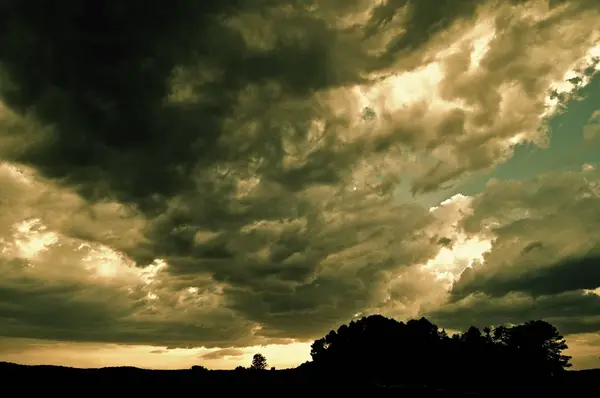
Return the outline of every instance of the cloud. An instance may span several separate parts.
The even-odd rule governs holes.
[[[200,359],[214,360],[221,359],[227,357],[239,357],[245,355],[244,350],[229,348],[220,349],[203,354],[200,357]]]
[[[598,172],[590,171],[542,175],[531,181],[491,181],[484,192],[473,200],[471,214],[463,220],[467,231],[485,232],[494,239],[491,248],[484,256],[484,265],[475,267],[454,285],[453,293],[456,299],[477,291],[496,296],[518,291],[536,295],[554,294],[579,289],[593,289],[600,286],[600,277],[595,270],[600,248],[600,238],[594,226],[600,219],[600,198]]]
[[[80,341],[131,344],[168,345],[182,347],[197,347],[199,340],[205,347],[230,343],[246,345],[252,341],[251,325],[241,319],[236,320],[230,310],[214,308],[214,299],[205,291],[201,299],[189,298],[180,292],[165,288],[153,290],[139,283],[110,280],[106,281],[91,280],[74,281],[72,277],[65,281],[55,281],[21,270],[13,270],[12,275],[3,275],[5,286],[0,289],[3,302],[1,306],[3,335],[9,337],[41,338],[63,341]],[[6,269],[8,264],[3,263],[1,268]],[[236,327],[232,328],[231,321]]]
[[[18,114],[6,139],[13,144],[3,150],[4,158],[34,165],[47,175],[76,186],[87,198],[110,196],[151,209],[163,202],[158,199],[195,189],[194,179],[199,170],[234,159],[243,164],[257,158],[275,179],[338,182],[338,168],[351,166],[359,148],[387,150],[399,145],[414,151],[431,153],[434,165],[422,171],[415,182],[414,191],[428,191],[471,170],[486,168],[506,158],[515,141],[544,139],[538,129],[549,89],[584,58],[597,37],[592,33],[597,10],[581,9],[576,2],[549,10],[540,2],[492,7],[480,1],[463,2],[459,8],[450,1],[432,8],[420,4],[393,0],[371,9],[368,2],[317,4],[295,1],[284,7],[274,2],[220,2],[218,6],[199,5],[190,1],[178,1],[167,10],[143,6],[136,1],[118,9],[108,4],[105,10],[81,10],[65,5],[53,5],[41,14],[14,2],[2,15],[11,21],[5,35],[3,102]],[[346,136],[362,109],[352,87],[369,90],[378,118],[390,122],[377,127],[377,136],[367,141]],[[286,144],[313,149],[302,167],[284,171],[276,167],[286,160]],[[401,89],[410,75],[435,85],[431,105],[424,104],[418,94]],[[118,46],[108,37],[96,41],[95,25],[110,22],[121,38]],[[324,148],[319,148],[312,142],[310,127],[314,121],[326,121]],[[490,39],[480,47],[476,68],[468,68],[479,35]],[[25,146],[16,134],[36,128],[32,124],[42,125]],[[336,26],[332,17],[343,16],[350,22]],[[392,90],[389,104],[377,105]],[[548,54],[562,53],[557,62]],[[21,45],[26,36],[30,46]]]
[[[474,293],[456,302],[445,306],[428,314],[432,321],[449,328],[460,330],[465,330],[471,325],[482,327],[488,325],[517,324],[534,319],[543,319],[553,324],[564,334],[592,333],[597,331],[600,327],[600,319],[598,315],[600,303],[600,296],[594,293],[581,290],[575,290],[554,295],[548,295],[533,297],[525,293],[513,292],[500,297],[490,297],[483,293]]]
[[[36,220],[43,219],[45,226],[49,231],[45,234],[60,233],[69,237],[104,244],[116,250],[126,250],[137,246],[144,241],[144,230],[147,226],[147,219],[133,207],[108,199],[91,203],[68,189],[63,189],[54,181],[43,178],[34,170],[28,167],[0,162],[0,183],[2,187],[0,202],[5,210],[0,215],[0,236],[11,235],[15,225],[26,220],[28,225],[22,225],[24,234],[35,228]]]
[[[575,369],[585,369],[598,368],[600,361],[600,334],[596,333],[585,333],[581,334],[571,335],[566,337],[569,345],[569,348],[566,354],[573,357],[572,362]]]
[[[587,125],[583,129],[584,140],[589,143],[596,140],[600,135],[600,111],[595,111],[590,118]]]
[[[143,241],[144,217],[114,202],[89,203],[77,195],[35,175],[31,170],[1,164],[0,177],[3,186],[0,238],[0,270],[3,282],[0,288],[3,303],[0,307],[3,336],[76,341],[159,344],[163,342],[175,345],[197,345],[197,339],[206,340],[207,345],[228,341],[248,340],[253,326],[239,318],[236,330],[227,325],[235,316],[228,310],[220,307],[220,288],[205,274],[196,275],[191,281],[164,276],[165,263],[157,260],[147,264],[136,264],[119,250],[135,247]],[[182,312],[169,312],[178,307]]]
[[[600,276],[597,265],[600,259],[597,254],[584,253],[578,258],[569,258],[557,263],[551,260],[544,263],[542,268],[522,272],[517,275],[498,275],[490,276],[482,269],[480,274],[475,273],[466,283],[468,287],[462,287],[460,283],[455,287],[454,294],[463,295],[471,291],[483,291],[491,295],[500,295],[514,291],[527,292],[535,296],[547,294],[553,294],[580,289],[594,289],[600,285]]]
[[[582,167],[582,171],[587,172],[591,171],[595,171],[597,167],[591,164],[584,164]]]
[[[300,218],[265,220],[247,225],[241,224],[213,233],[204,233],[196,226],[190,224],[167,229],[172,238],[163,240],[170,245],[177,243],[174,238],[188,236],[191,246],[187,257],[184,248],[177,248],[178,256],[168,256],[169,246],[157,247],[167,255],[168,261],[158,260],[138,264],[124,253],[131,247],[143,247],[147,237],[142,233],[151,222],[136,212],[123,213],[118,205],[91,203],[26,169],[2,165],[4,186],[8,188],[3,204],[10,211],[3,213],[2,262],[3,283],[0,293],[5,299],[1,308],[4,336],[35,338],[42,334],[48,339],[184,346],[244,345],[310,337],[368,307],[386,273],[424,261],[435,253],[437,245],[433,237],[435,230],[423,233],[422,229],[436,221],[426,210],[410,205],[394,205],[391,198],[361,190],[342,193],[322,188],[320,198],[338,202],[328,212],[325,201],[317,214],[307,214]],[[124,237],[133,230],[131,245],[118,246],[111,237],[116,234]],[[97,218],[94,212],[98,209],[114,210],[115,218],[107,211]],[[163,220],[151,220],[154,234]],[[289,210],[282,207],[280,211],[295,211],[293,202],[288,202]],[[165,222],[172,222],[172,213],[163,215]],[[261,205],[262,198],[256,198],[253,205]],[[379,208],[372,207],[372,201],[378,201]],[[191,213],[202,209],[187,208]],[[78,233],[71,233],[78,224]]]
[[[583,69],[591,62],[589,49],[598,41],[597,32],[590,36],[593,15],[597,13],[579,9],[575,3],[554,9],[547,9],[543,2],[522,2],[517,6],[481,15],[479,29],[471,32],[479,36],[470,41],[466,40],[455,50],[448,50],[449,54],[441,63],[444,73],[438,87],[439,96],[451,108],[433,120],[439,121],[436,134],[427,145],[432,149],[437,162],[415,181],[414,191],[430,191],[464,173],[486,169],[509,158],[516,143],[531,142],[545,147],[547,136],[544,120],[558,109],[556,101],[548,97],[549,90],[563,93],[557,97],[564,102],[578,86],[565,82],[567,71],[580,70],[576,76],[583,76]],[[579,29],[568,29],[575,14],[581,23]],[[564,55],[558,62],[548,55],[555,52]]]
[[[20,354],[25,351],[30,350],[42,349],[49,346],[54,344],[41,340],[35,340],[20,338],[14,338],[10,339],[4,338],[0,338],[0,355]]]
[[[448,290],[461,274],[476,273],[471,282],[462,279],[453,286],[456,299],[478,291],[495,294],[478,281],[527,270],[548,272],[542,256],[557,258],[554,269],[595,251],[596,189],[594,173],[541,178],[534,193],[530,183],[492,183],[477,197],[457,196],[434,209],[398,200],[401,183],[416,195],[446,187],[460,178],[507,160],[518,142],[547,143],[546,121],[591,78],[591,49],[598,38],[595,28],[599,10],[590,2],[460,2],[411,2],[392,0],[377,5],[370,1],[224,1],[207,4],[182,0],[161,8],[136,1],[79,9],[65,3],[46,2],[36,10],[19,3],[6,4],[0,20],[5,28],[0,39],[0,157],[1,244],[0,327],[6,336],[183,347],[237,347],[311,339],[360,313],[378,311],[406,317],[433,311],[448,300]],[[505,289],[545,295],[558,292],[532,287],[554,278],[548,273],[530,277],[531,287],[506,285]],[[565,290],[588,288],[574,278],[562,278]],[[537,214],[527,222],[510,219],[528,212]],[[578,80],[563,81],[574,68]],[[99,34],[109,24],[114,35]],[[564,235],[550,232],[559,226]]]
[[[489,238],[492,243],[479,262],[475,262],[464,270],[452,285],[448,302],[426,312],[431,319],[448,328],[464,329],[472,322],[480,326],[522,322],[533,319],[544,319],[554,324],[565,334],[593,333],[600,328],[598,314],[600,277],[597,271],[599,239],[595,227],[600,210],[598,174],[591,170],[583,172],[547,173],[532,180],[512,181],[490,181],[484,192],[472,198],[468,214],[460,222],[466,233]]]

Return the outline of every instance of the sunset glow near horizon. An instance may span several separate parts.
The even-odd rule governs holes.
[[[193,10],[207,14],[174,15],[162,38],[147,36],[148,47],[132,43],[128,69],[108,88],[95,80],[104,73],[98,59],[82,60],[77,68],[69,66],[84,44],[49,36],[50,25],[35,29],[23,10],[24,25],[55,56],[37,59],[46,72],[33,75],[39,66],[23,55],[0,55],[0,361],[81,367],[132,366],[155,369],[180,369],[199,364],[217,370],[247,366],[260,351],[276,369],[293,367],[310,360],[310,343],[343,324],[373,313],[405,320],[424,316],[452,333],[469,327],[543,319],[557,326],[566,338],[575,369],[600,367],[600,281],[592,268],[600,259],[600,76],[600,6],[592,0],[573,0],[554,5],[545,0],[532,0],[515,5],[483,0],[446,8],[439,22],[427,7],[395,1],[358,0],[349,4],[322,1],[245,5],[233,10]],[[170,56],[163,46],[180,42],[182,32],[191,39]],[[61,67],[71,74],[72,84],[60,79]],[[147,23],[134,19],[130,29],[144,29]],[[74,25],[64,29],[79,38]]]

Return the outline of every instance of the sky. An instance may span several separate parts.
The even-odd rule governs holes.
[[[377,313],[404,321],[423,316],[449,331],[542,319],[554,324],[566,338],[576,369],[600,367],[600,28],[600,3],[596,0],[381,0],[232,0],[213,2],[171,0],[167,6],[136,0],[89,5],[49,1],[1,1],[0,30],[0,361],[85,367],[122,366],[169,369],[203,365],[217,370],[249,365],[253,354],[261,351],[276,368],[292,367],[310,359],[310,342],[354,318]]]

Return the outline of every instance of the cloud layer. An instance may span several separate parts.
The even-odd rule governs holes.
[[[357,314],[378,312],[403,318],[425,314],[452,328],[466,327],[476,315],[481,322],[543,317],[555,320],[566,333],[597,332],[598,258],[599,178],[592,167],[578,173],[550,173],[530,181],[492,181],[476,197],[455,196],[432,210],[418,203],[421,194],[435,192],[510,159],[517,144],[548,145],[548,118],[563,111],[598,71],[599,9],[595,1],[395,1],[223,1],[208,5],[197,1],[173,0],[167,9],[136,0],[91,7],[46,1],[33,8],[23,2],[2,3],[0,49],[0,273],[0,331],[8,337],[186,347],[240,347],[314,338]],[[591,141],[596,120],[592,118],[583,134]],[[399,199],[414,194],[412,202]]]

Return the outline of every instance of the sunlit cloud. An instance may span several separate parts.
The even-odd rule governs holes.
[[[46,231],[47,227],[38,219],[32,219],[28,220],[25,220],[14,226],[15,231],[14,238],[14,244],[17,251],[16,255],[19,257],[30,260],[36,258],[39,254],[58,242],[58,237],[56,233]]]
[[[451,233],[443,238],[448,240],[448,243],[442,246],[438,254],[421,267],[427,271],[431,272],[439,279],[445,281],[448,290],[456,280],[457,280],[465,269],[473,266],[476,261],[479,267],[484,261],[483,254],[491,248],[491,243],[492,239],[488,236],[469,236],[459,227],[461,220],[471,212],[470,205],[472,198],[461,194],[457,194],[443,201],[437,206],[431,207],[430,210],[433,214],[439,213],[443,216],[449,217],[443,212],[450,211],[450,217],[444,220],[454,227]]]

